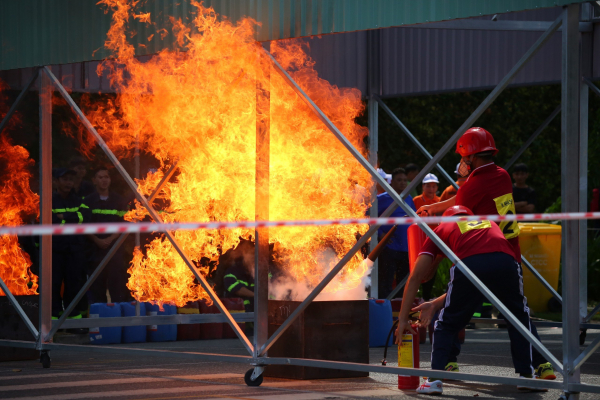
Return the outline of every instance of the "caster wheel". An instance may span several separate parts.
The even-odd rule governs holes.
[[[46,351],[42,351],[40,355],[40,361],[42,364],[43,368],[50,368],[51,366],[51,359],[48,352]]]
[[[254,371],[254,368],[252,368],[246,372],[244,378],[245,382],[248,386],[257,387],[261,385],[263,381],[263,376],[262,374],[257,377],[253,382],[251,379],[251,377]]]
[[[581,331],[580,329],[579,342],[580,346],[582,346],[584,345],[587,334],[587,329],[582,329]]]

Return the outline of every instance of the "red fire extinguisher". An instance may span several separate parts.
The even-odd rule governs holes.
[[[398,346],[398,367],[415,368],[420,368],[419,347],[419,334],[413,334],[407,331],[401,334],[401,339]],[[420,383],[420,376],[410,376],[398,375],[398,388],[404,390],[414,390],[418,388]],[[412,328],[417,332],[417,326],[412,324]]]

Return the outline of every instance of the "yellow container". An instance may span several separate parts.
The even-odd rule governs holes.
[[[556,291],[558,287],[561,252],[561,226],[542,223],[519,223],[520,232],[519,241],[522,254],[531,264],[546,280]],[[527,298],[528,304],[531,310],[539,312],[543,312],[548,310],[547,304],[552,296],[549,292],[533,275],[525,266],[523,269],[524,289],[524,293]]]

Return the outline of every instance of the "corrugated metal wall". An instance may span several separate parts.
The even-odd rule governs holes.
[[[383,96],[390,97],[416,95],[447,91],[463,91],[494,87],[542,33],[540,32],[508,31],[493,31],[413,28],[382,28],[380,45],[382,86]],[[361,31],[302,39],[308,44],[311,56],[316,62],[316,67],[321,77],[340,87],[356,87],[366,94],[367,88],[367,31]],[[525,85],[559,82],[561,73],[561,33],[557,33],[524,68],[512,84]],[[113,92],[107,76],[98,77],[96,71],[98,61],[53,66],[52,70],[67,88],[76,91]],[[563,9],[557,8],[498,15],[500,20],[530,21],[553,21]],[[33,70],[27,69],[0,71],[0,77],[15,89],[23,86]],[[600,77],[600,36],[594,42],[594,77]],[[600,34],[598,28],[594,33],[594,37]],[[480,18],[489,20],[489,16]]]

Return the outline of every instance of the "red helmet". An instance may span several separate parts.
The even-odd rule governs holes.
[[[498,151],[495,146],[495,142],[492,135],[485,129],[478,127],[473,127],[466,131],[457,142],[456,153],[460,154],[463,158],[477,153],[489,151],[493,151],[492,155],[496,155]]]
[[[474,215],[472,211],[468,208],[464,206],[460,205],[455,205],[445,210],[442,216],[447,217],[445,216],[464,215]]]

